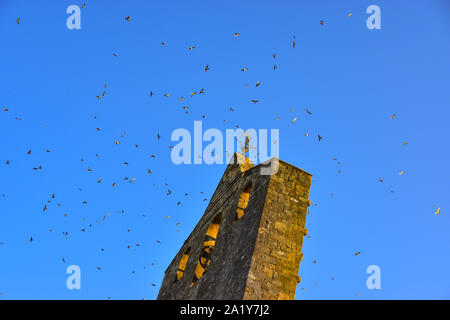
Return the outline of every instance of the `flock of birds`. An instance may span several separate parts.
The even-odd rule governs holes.
[[[50,198],[45,203],[42,208],[42,212],[46,213],[50,206],[55,202],[58,207],[62,206],[60,202],[58,202],[55,194],[52,194]],[[248,152],[248,149],[255,147],[250,145],[249,137],[245,136],[244,138],[245,142],[238,140],[241,144],[241,149],[244,153]],[[103,90],[95,98],[99,100],[103,99],[107,93],[108,85],[104,83]],[[190,93],[190,97],[197,95],[205,94],[205,88],[201,88],[198,92],[194,91]],[[92,222],[87,224],[87,226],[81,229],[80,232],[85,232],[94,227],[94,223]],[[100,220],[96,220],[95,223],[100,224],[105,221],[111,214],[107,212]],[[136,177],[125,177],[122,181],[129,183],[133,183],[136,181]],[[128,245],[127,248],[134,251],[141,246],[140,242],[132,245]],[[277,54],[275,52],[272,56],[274,61],[273,66],[273,71],[276,71],[278,67],[276,62]],[[173,192],[166,181],[164,185],[167,190],[166,196],[170,196]],[[114,140],[114,144],[119,145],[122,139],[127,133],[125,131],[119,138]],[[29,235],[28,241],[30,245],[34,243],[36,239],[33,235]],[[15,164],[10,160],[4,160],[4,166],[12,166]],[[44,170],[43,165],[39,165],[32,168],[33,171]],[[61,231],[64,238],[67,239],[71,236],[68,231]],[[296,47],[296,37],[293,36],[291,45],[294,50]],[[11,111],[9,107],[4,107],[0,110],[4,113],[10,113]],[[312,116],[313,113],[307,108],[304,109],[306,116]],[[113,181],[110,186],[117,189],[119,181]],[[24,152],[24,156],[31,156],[34,150],[30,150]],[[127,16],[123,19],[129,24],[132,20],[131,16]],[[434,210],[435,215],[440,214],[440,209],[435,205]],[[207,202],[209,200],[204,197],[204,192],[200,192],[203,202]],[[206,72],[210,71],[210,65],[206,64],[203,71]],[[146,172],[148,176],[153,174],[151,169],[147,167]],[[317,132],[317,141],[319,142],[324,138]],[[187,115],[189,112],[189,107],[184,106],[183,109]],[[258,81],[253,85],[256,87],[260,87],[262,82]],[[252,104],[256,104],[260,101],[257,99],[251,99]],[[14,116],[15,121],[20,121],[23,119],[18,116]],[[155,94],[151,89],[148,94],[152,98]],[[91,172],[94,170],[89,166],[86,168],[87,172]],[[103,178],[98,178],[97,183],[104,183]],[[0,247],[6,245],[6,243],[0,239]],[[323,26],[325,25],[325,21],[320,19],[319,24]],[[112,52],[113,56],[117,58],[120,55],[116,52]],[[338,166],[342,163],[336,158],[331,159],[337,162]],[[21,17],[16,20],[17,25],[18,24],[22,23]],[[241,35],[236,31],[233,36],[237,38]],[[241,72],[245,72],[249,69],[246,67],[242,67]],[[189,46],[187,50],[195,50],[195,46]],[[357,251],[353,254],[357,256],[361,255],[361,251]],[[394,113],[389,119],[393,120],[397,117]],[[290,122],[294,123],[298,120],[295,116]],[[160,133],[157,133],[156,138],[159,141],[161,137]],[[181,200],[177,200],[177,206],[180,206],[182,202]],[[62,263],[66,263],[66,257],[61,258]],[[154,159],[158,156],[153,153],[150,157]],[[169,93],[164,93],[163,96],[168,99]],[[182,102],[185,98],[182,96],[177,99]],[[125,210],[119,210],[118,214],[124,214]],[[102,271],[102,266],[97,266],[98,271]],[[162,42],[160,46],[166,46],[167,42]],[[402,145],[405,147],[409,144],[405,141]],[[104,253],[105,248],[101,247],[99,250]],[[103,129],[96,127],[96,131],[99,132]],[[403,175],[405,171],[401,170],[398,174]],[[188,197],[190,193],[186,192],[183,196]],[[161,240],[156,240],[156,244],[161,244]],[[81,157],[80,162],[84,163],[86,161]],[[6,194],[2,193],[0,197],[5,198]],[[231,106],[228,111],[233,112],[234,110]],[[384,181],[381,177],[378,182],[383,183]],[[51,150],[47,149],[45,153],[51,153]],[[128,166],[129,162],[124,162],[123,165]],[[87,201],[83,201],[82,205],[87,205]],[[54,233],[55,231],[53,228],[48,231]],[[292,108],[288,111],[294,112],[296,110]],[[171,219],[170,214],[164,218]],[[139,148],[139,144],[135,144],[135,148]],[[68,217],[68,213],[64,213],[64,217]],[[146,218],[146,214],[142,214],[142,218]],[[313,260],[313,264],[317,264],[317,260]],[[80,8],[86,8],[85,3]],[[303,135],[309,136],[308,131]],[[135,274],[136,270],[132,270],[131,273]],[[341,174],[341,170],[339,169],[337,174]],[[86,218],[82,218],[83,222],[86,222]],[[131,232],[131,230],[127,228],[127,233]],[[250,85],[245,83],[244,86],[248,87]],[[179,226],[179,221],[174,225]],[[317,203],[313,203],[313,206],[317,206]],[[83,190],[78,187],[79,192]],[[207,116],[202,115],[202,119]],[[97,120],[97,115],[93,117]],[[154,266],[155,262],[152,262],[152,266]],[[331,277],[331,281],[336,278]],[[0,296],[2,296],[3,292],[0,292]],[[351,12],[348,17],[352,16]],[[153,282],[151,285],[156,286]],[[279,120],[278,116],[275,120]],[[169,148],[173,148],[172,144]]]

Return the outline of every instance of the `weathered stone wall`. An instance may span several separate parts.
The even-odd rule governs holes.
[[[309,205],[309,192],[312,176],[305,172],[282,161],[279,161],[279,169],[277,174],[271,177],[259,229],[245,292],[244,299],[269,300],[273,299],[294,300],[297,285],[300,280],[298,273],[302,255],[303,236],[306,235],[305,224],[307,209]]]
[[[228,166],[203,216],[167,269],[159,294],[157,299],[230,299],[234,300],[247,299],[262,299],[293,298],[297,282],[297,274],[300,261],[301,249],[311,176],[297,168],[280,161],[280,169],[276,175],[270,176],[260,175],[260,166],[253,167],[250,163],[239,165],[236,161],[239,155],[235,155],[235,163]],[[209,266],[201,278],[192,285],[194,273],[201,255],[206,233],[210,224],[221,212],[222,218]],[[252,185],[249,202],[241,219],[236,220],[236,211],[240,196],[250,182]],[[181,279],[177,281],[177,273],[182,257],[190,247],[189,258]]]

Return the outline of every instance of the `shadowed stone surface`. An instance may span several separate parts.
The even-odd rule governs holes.
[[[183,299],[210,300],[227,300],[294,299],[296,289],[299,279],[298,272],[302,256],[303,235],[306,235],[305,224],[307,209],[309,205],[309,192],[312,175],[280,160],[278,172],[272,175],[261,175],[261,165],[253,166],[248,159],[239,154],[235,154],[233,160],[228,166],[204,214],[167,269],[158,296],[158,300]],[[209,228],[213,220],[221,222],[215,239],[207,235],[218,228]],[[201,277],[194,282],[194,274],[198,270],[203,270],[206,268]],[[237,208],[245,207],[243,216],[238,219]],[[245,196],[251,185],[250,196]],[[186,264],[186,252],[190,253]],[[216,218],[221,214],[221,219]]]

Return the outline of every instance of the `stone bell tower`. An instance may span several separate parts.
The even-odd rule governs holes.
[[[246,157],[236,153],[228,166],[211,199],[203,216],[166,270],[164,279],[158,295],[158,300],[183,299],[208,300],[267,300],[274,299],[293,300],[299,280],[298,271],[303,256],[302,251],[303,238],[306,234],[305,223],[312,175],[276,158],[272,159],[272,175],[261,174],[266,164],[255,166]]]

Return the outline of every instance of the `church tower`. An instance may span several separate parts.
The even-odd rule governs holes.
[[[296,167],[275,158],[271,160],[271,164],[262,164],[255,166],[244,156],[236,153],[229,164],[210,201],[204,214],[167,269],[157,300],[185,299],[204,300],[270,300],[274,299],[293,300],[300,277],[298,273],[302,255],[303,238],[307,233],[305,226],[307,210],[310,203],[308,199],[312,175]],[[271,170],[272,175],[267,175],[267,169]]]

